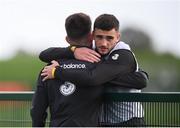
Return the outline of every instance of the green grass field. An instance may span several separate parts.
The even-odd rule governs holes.
[[[34,89],[36,82],[37,77],[40,71],[45,64],[46,63],[41,62],[37,56],[32,56],[24,54],[18,54],[17,56],[10,60],[6,61],[0,61],[0,81],[15,81],[23,83],[28,86],[30,86],[30,88]]]

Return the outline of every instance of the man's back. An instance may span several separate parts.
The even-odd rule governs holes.
[[[72,127],[79,126],[98,126],[99,122],[98,117],[99,119],[100,108],[102,104],[102,96],[103,86],[96,86],[76,85],[68,81],[54,80],[48,80],[44,82],[41,82],[42,78],[40,76],[39,83],[43,83],[42,88],[44,88],[44,91],[46,91],[47,97],[46,101],[48,104],[50,108],[50,112],[51,116],[50,121],[50,126],[56,127],[59,126],[74,126]],[[37,110],[42,108],[43,104],[41,104],[42,98],[41,99],[41,101],[37,101],[38,97],[41,97],[41,96],[36,95],[36,101],[32,104],[36,104],[32,110],[36,110],[36,112],[38,112]],[[86,62],[80,62],[76,65],[81,65]],[[72,68],[74,66],[69,66],[65,65]],[[36,113],[38,115],[42,115],[37,113]]]

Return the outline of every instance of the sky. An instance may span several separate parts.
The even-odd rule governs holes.
[[[129,26],[135,28],[139,29],[146,32],[151,38],[156,51],[161,53],[165,52],[169,52],[180,58],[180,0],[0,0],[0,60],[8,59],[14,56],[19,49],[26,51],[33,54],[39,54],[43,50],[49,47],[64,47],[68,46],[65,40],[66,32],[65,34],[64,22],[67,16],[71,14],[79,12],[83,12],[87,14],[91,17],[92,21],[101,14],[106,13],[113,14],[119,19],[120,23],[120,30]]]

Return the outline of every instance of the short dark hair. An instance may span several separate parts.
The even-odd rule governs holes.
[[[115,28],[116,31],[119,31],[119,22],[117,18],[113,15],[109,14],[103,14],[99,16],[98,16],[95,21],[94,24],[94,31],[96,28],[109,31],[110,30],[114,28]]]
[[[91,20],[89,16],[83,13],[77,13],[73,14],[67,17],[65,22],[65,26],[67,34],[67,36],[71,39],[80,39],[82,38],[91,32]]]

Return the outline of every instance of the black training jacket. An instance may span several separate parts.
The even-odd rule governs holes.
[[[120,75],[122,74],[116,76],[116,78],[112,80],[107,82],[107,84],[110,83],[108,84],[119,85],[117,86],[128,88],[141,89],[146,87],[148,82],[148,74],[144,71],[140,69],[138,72],[131,72],[126,74]],[[51,47],[41,52],[39,56],[40,60],[46,62],[46,63],[50,63],[53,60],[59,60],[61,64],[61,60],[59,59],[74,59],[74,57],[73,53],[70,49],[70,47],[65,48],[57,47]],[[99,64],[100,66],[100,63]],[[58,79],[58,76],[57,77]]]
[[[46,113],[48,106],[49,108],[51,117],[50,118],[50,127],[82,127],[84,126],[89,127],[98,126],[99,120],[100,109],[102,104],[102,100],[103,86],[93,86],[89,85],[79,86],[78,84],[71,82],[73,81],[55,80],[48,80],[44,82],[42,82],[42,78],[43,77],[39,76],[37,84],[37,88],[33,97],[31,112],[32,122],[32,126],[35,127],[44,126],[47,113]],[[86,64],[87,68],[91,68],[92,67],[87,65],[89,64]],[[80,62],[76,64],[85,64],[81,62]],[[73,60],[70,61],[73,62]]]
[[[136,88],[142,88],[146,86],[147,78],[144,72],[134,72],[136,67],[136,63],[132,52],[127,50],[121,49],[112,52],[109,57],[106,61],[102,60],[101,62],[92,64],[92,63],[85,62],[72,59],[70,60],[59,60],[61,65],[56,69],[55,76],[58,80],[49,80],[45,82],[42,82],[42,78],[39,76],[37,87],[37,89],[34,95],[33,100],[31,112],[33,126],[44,126],[45,121],[46,117],[46,112],[48,105],[50,108],[51,117],[50,122],[50,126],[56,127],[59,126],[98,126],[98,120],[100,109],[102,102],[102,95],[104,87],[102,84],[107,85],[112,84],[132,88],[132,84]],[[117,59],[114,59],[114,57],[117,53],[119,55]],[[53,49],[50,50],[53,51]]]

